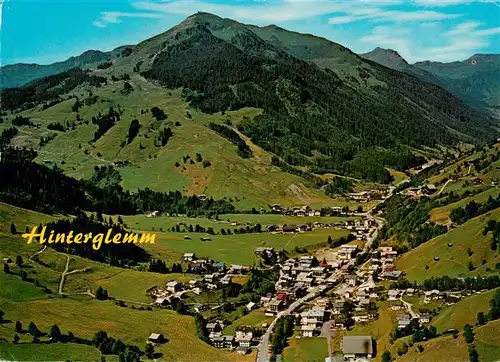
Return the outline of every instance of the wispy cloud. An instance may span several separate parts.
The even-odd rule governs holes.
[[[500,34],[500,27],[478,29],[484,24],[474,21],[469,21],[458,24],[450,30],[444,33],[440,42],[443,45],[430,46],[418,38],[414,38],[406,35],[411,35],[411,31],[409,28],[389,27],[377,27],[372,29],[371,33],[361,38],[362,42],[396,50],[406,59],[411,62],[426,60],[430,59],[436,61],[450,61],[466,59],[490,45],[489,37],[496,34]]]
[[[132,4],[138,9],[159,12],[170,14],[189,15],[196,11],[209,12],[221,16],[243,21],[251,21],[259,23],[266,22],[281,22],[304,19],[308,18],[345,10],[352,7],[352,3],[345,1],[335,1],[315,0],[307,1],[287,0],[279,2],[270,2],[242,3],[225,4],[207,1],[191,0],[185,1],[171,1],[162,3],[147,1],[139,1]]]
[[[399,10],[389,11],[375,10],[365,15],[357,15],[353,12],[348,12],[347,15],[331,17],[329,21],[330,24],[344,24],[346,23],[364,20],[368,20],[376,22],[412,22],[416,21],[420,22],[425,21],[425,22],[445,20],[448,19],[452,19],[462,16],[459,14],[454,14],[442,13],[434,11],[397,11]]]
[[[153,12],[114,12],[108,11],[110,12],[101,12],[101,15],[99,19],[94,21],[93,25],[97,27],[103,28],[107,26],[107,24],[118,23],[122,22],[122,18],[143,18],[158,19],[162,17],[162,14],[157,13]]]
[[[498,6],[498,1],[492,0],[414,0],[414,4],[418,6],[435,7],[442,7],[455,6],[474,3],[475,2],[488,3],[492,3]]]

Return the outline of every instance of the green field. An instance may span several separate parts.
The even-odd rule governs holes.
[[[233,264],[252,265],[256,260],[254,253],[255,249],[263,246],[275,248],[277,251],[283,248],[291,252],[296,246],[301,247],[312,247],[326,242],[329,235],[334,239],[349,235],[347,230],[324,229],[317,229],[311,232],[299,233],[291,235],[287,234],[254,233],[250,234],[226,235],[210,235],[211,241],[202,242],[199,238],[207,236],[207,234],[190,233],[191,240],[185,240],[183,233],[157,233],[157,239],[156,244],[145,244],[145,249],[152,253],[156,257],[166,258],[165,256],[173,257],[172,251],[179,253],[176,262],[181,261],[182,253],[195,252],[198,257],[208,257],[220,261]]]
[[[483,235],[483,230],[488,220],[492,219],[499,220],[500,216],[500,208],[473,219],[441,236],[435,238],[422,244],[416,248],[404,254],[396,260],[396,266],[403,271],[410,280],[419,281],[435,276],[442,276],[446,275],[452,277],[457,276],[485,274],[487,268],[493,270],[496,263],[500,261],[499,252],[490,250],[491,232],[486,236]],[[476,269],[473,272],[469,271],[467,265],[469,260],[471,260]],[[469,257],[467,251],[468,247],[472,249],[473,255]],[[440,259],[438,262],[433,260],[437,255]],[[486,260],[486,264],[482,265],[482,259]],[[453,243],[450,248],[447,243]]]
[[[197,224],[205,228],[211,227],[218,233],[223,227],[225,230],[245,227],[249,225],[261,224],[262,226],[287,224],[290,225],[298,225],[318,222],[331,224],[345,221],[356,217],[331,217],[327,216],[323,217],[318,216],[314,217],[285,216],[280,214],[222,214],[218,216],[218,220],[205,218],[204,217],[190,218],[183,216],[166,216],[162,215],[154,217],[149,217],[142,215],[120,215],[124,222],[129,228],[145,231],[169,231],[174,225],[192,225],[193,227]],[[116,221],[118,215],[110,215]],[[181,230],[186,227],[181,226]],[[231,224],[236,223],[236,225]]]
[[[91,339],[96,331],[105,330],[109,336],[121,339],[127,343],[134,344],[143,349],[149,335],[153,332],[162,333],[168,338],[168,342],[155,348],[157,352],[163,353],[162,360],[235,360],[236,355],[226,351],[220,351],[209,346],[196,337],[193,318],[189,316],[181,316],[172,311],[164,310],[140,311],[135,309],[119,307],[110,301],[88,301],[56,298],[43,300],[4,303],[1,309],[5,311],[5,317],[13,322],[4,323],[0,329],[0,338],[5,338],[10,342],[14,334],[14,322],[20,320],[26,327],[30,321],[34,321],[42,332],[47,332],[51,325],[57,324],[65,334],[71,331],[77,336]],[[10,346],[6,350],[6,354],[10,350]],[[243,358],[251,359],[250,355]]]
[[[486,325],[479,327],[475,329],[475,344],[481,361],[492,362],[497,362],[499,358],[500,354],[500,320],[496,320],[488,323]]]
[[[489,308],[489,303],[497,289],[477,294],[475,294],[469,297],[464,298],[455,304],[444,308],[437,316],[432,319],[432,325],[436,326],[439,332],[454,328],[461,330],[465,324],[469,324],[474,325],[476,322],[477,312],[483,312],[487,315]]]
[[[324,362],[325,358],[328,357],[328,351],[327,342],[326,338],[297,338],[291,337],[289,340],[289,346],[284,349],[283,356],[283,361],[308,362]]]
[[[28,343],[20,344],[4,343],[0,342],[0,358],[5,360],[16,361],[33,361],[33,358],[37,356],[43,356],[42,359],[49,361],[61,361],[65,360],[86,361],[97,361],[101,359],[101,354],[99,350],[91,346],[71,343],[37,344]],[[117,360],[116,356],[111,356],[106,356],[106,361],[110,361]]]
[[[263,310],[253,310],[244,316],[238,319],[224,329],[224,334],[234,334],[238,327],[243,326],[262,327],[262,324],[265,323],[270,324],[274,318],[265,315]]]
[[[474,201],[477,203],[483,203],[487,201],[490,196],[496,198],[500,193],[500,189],[491,188],[484,191],[473,196],[464,198],[456,202],[442,207],[436,208],[432,210],[430,216],[430,220],[441,223],[446,223],[452,210],[457,208],[466,206],[470,201]]]

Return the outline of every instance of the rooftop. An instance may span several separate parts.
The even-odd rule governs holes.
[[[373,342],[371,336],[344,336],[342,343],[342,350],[344,354],[373,354]]]

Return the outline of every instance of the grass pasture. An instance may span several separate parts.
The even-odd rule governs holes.
[[[183,233],[157,233],[157,239],[155,244],[145,244],[144,247],[154,255],[172,255],[172,251],[179,253],[195,252],[199,256],[208,257],[220,261],[231,264],[251,265],[256,259],[254,255],[255,248],[265,246],[274,248],[277,250],[284,249],[291,251],[296,247],[311,247],[326,242],[330,235],[334,240],[348,234],[347,230],[323,229],[317,229],[311,232],[292,234],[281,234],[259,233],[228,235],[210,235],[211,241],[202,242],[199,238],[208,236],[204,234],[190,233],[191,240],[185,240]]]
[[[470,220],[464,224],[444,234],[426,242],[414,249],[406,253],[396,260],[396,264],[397,268],[405,272],[406,276],[413,281],[421,281],[430,277],[447,275],[451,277],[470,275],[475,275],[485,272],[486,268],[494,269],[494,264],[500,260],[499,253],[490,249],[491,233],[484,236],[483,231],[487,221],[491,219],[500,220],[500,208],[493,211]],[[471,260],[476,269],[470,272],[467,265],[469,260]],[[468,247],[472,249],[473,255],[469,257],[467,251]],[[433,260],[437,255],[440,259],[438,262]],[[483,259],[486,260],[486,264],[482,265]],[[450,248],[447,243],[453,243]]]
[[[495,188],[491,188],[473,196],[464,198],[459,201],[450,204],[445,206],[433,209],[430,214],[430,220],[439,223],[446,223],[452,210],[457,208],[466,206],[470,201],[474,201],[477,203],[483,203],[487,201],[490,196],[496,198],[500,194],[500,190]]]
[[[122,94],[123,81],[111,82],[99,88],[92,88],[92,93],[99,98],[95,104],[82,106],[79,111],[82,121],[76,123],[76,113],[71,111],[74,100],[65,101],[45,110],[38,106],[20,113],[29,117],[40,128],[19,127],[20,133],[13,141],[14,145],[33,147],[39,152],[36,162],[59,166],[67,174],[76,178],[90,178],[95,166],[109,165],[117,161],[130,161],[129,165],[120,167],[124,188],[132,191],[147,187],[160,191],[179,190],[186,194],[204,194],[218,198],[227,197],[233,199],[236,207],[241,210],[277,203],[293,206],[298,203],[329,205],[332,200],[322,192],[308,187],[302,178],[286,173],[271,165],[271,155],[252,143],[250,139],[244,138],[253,152],[253,158],[244,159],[237,155],[237,146],[208,128],[208,122],[239,124],[243,118],[252,118],[261,113],[261,109],[245,108],[223,114],[205,114],[191,108],[182,98],[180,89],[168,90],[148,82],[140,76],[133,74],[129,82],[135,90],[127,95]],[[123,110],[118,122],[95,142],[90,142],[97,127],[89,121],[100,113],[105,115],[110,107]],[[141,126],[138,136],[130,144],[121,145],[127,138],[129,125],[133,119],[137,119]],[[166,127],[172,128],[173,136],[163,148],[156,141],[159,131]],[[47,130],[47,125],[53,122],[75,125],[75,129],[70,129],[65,132]],[[156,105],[167,113],[167,120],[159,121],[153,118],[149,110]],[[42,147],[39,146],[39,138],[55,134],[55,138]],[[197,153],[212,164],[204,168],[201,162],[193,162]],[[82,101],[88,98],[87,92],[83,89],[73,91]],[[7,116],[1,128],[10,127],[11,118]],[[183,161],[185,155],[190,155],[191,160]]]
[[[290,345],[284,349],[283,356],[283,360],[287,361],[302,362],[323,362],[328,355],[328,351],[327,342],[326,338],[297,338],[291,337],[288,341]]]
[[[0,359],[4,360],[19,361],[33,361],[34,356],[43,356],[43,358],[48,361],[61,361],[65,360],[86,361],[97,361],[101,359],[101,354],[99,350],[91,346],[72,343],[36,344],[28,343],[16,344],[0,342]],[[106,356],[106,361],[118,360],[117,356]]]
[[[110,301],[101,302],[94,300],[88,301],[82,300],[78,301],[67,298],[59,299],[28,301],[12,303],[5,303],[2,308],[6,313],[6,318],[12,321],[20,320],[26,326],[32,319],[41,331],[48,331],[51,325],[58,324],[64,334],[71,331],[77,336],[91,339],[95,332],[102,330],[107,331],[108,335],[136,345],[143,349],[148,336],[153,332],[163,333],[170,341],[157,347],[155,351],[163,353],[162,359],[171,361],[214,360],[220,361],[229,360],[237,360],[238,356],[230,352],[217,350],[204,343],[196,337],[193,318],[189,316],[181,316],[172,311],[165,310],[142,311],[119,307]],[[10,341],[14,334],[14,323],[11,322],[0,327],[0,336]],[[240,360],[249,360],[253,357],[250,355],[240,358]]]
[[[262,326],[263,323],[267,323],[270,324],[274,318],[272,317],[266,316],[263,310],[253,310],[244,316],[238,319],[224,329],[224,334],[234,334],[237,328],[241,326],[263,327]]]
[[[442,332],[454,328],[461,330],[465,324],[469,324],[474,325],[476,321],[477,312],[484,312],[486,316],[489,309],[489,302],[497,290],[495,289],[479,294],[475,294],[469,297],[464,298],[455,304],[444,308],[436,317],[434,317],[431,323],[438,329],[438,332]]]

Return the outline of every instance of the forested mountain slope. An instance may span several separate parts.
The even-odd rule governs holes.
[[[264,114],[241,126],[241,130],[260,146],[276,154],[289,164],[308,167],[318,172],[337,172],[383,181],[385,176],[381,170],[380,158],[392,167],[403,168],[412,164],[411,157],[396,157],[392,151],[375,151],[377,145],[393,151],[402,145],[416,147],[444,144],[452,145],[460,139],[471,141],[484,140],[492,134],[491,121],[468,107],[440,87],[421,82],[413,77],[365,61],[341,46],[311,36],[287,32],[276,27],[256,28],[202,13],[191,17],[177,27],[151,40],[138,45],[134,52],[145,55],[155,49],[153,60],[142,73],[146,78],[158,81],[168,87],[186,87],[192,91],[184,93],[192,105],[208,113],[249,106],[263,108]],[[328,65],[324,59],[333,59],[340,52],[350,74],[336,70],[332,60]],[[326,69],[316,65],[315,60],[321,60]],[[317,46],[307,47],[307,39]],[[398,155],[405,155],[399,148]]]
[[[441,86],[462,100],[467,104],[478,109],[491,111],[500,108],[500,55],[496,54],[476,54],[466,60],[447,63],[426,61],[409,64],[394,50],[388,49],[377,48],[370,52],[359,55],[362,57],[392,69],[401,71],[414,76],[426,82],[433,83]]]
[[[469,107],[439,86],[422,82],[410,75],[392,70],[362,58],[342,46],[321,38],[292,32],[273,26],[259,28],[204,13],[198,13],[166,32],[131,47],[119,48],[105,66],[88,73],[71,70],[63,74],[38,80],[21,88],[3,90],[3,111],[17,112],[39,105],[46,108],[70,103],[70,98],[81,97],[72,107],[77,114],[83,98],[87,98],[83,105],[103,113],[88,112],[98,130],[90,140],[95,146],[107,142],[115,132],[127,132],[122,118],[105,120],[103,104],[121,106],[131,121],[139,116],[140,107],[150,108],[160,104],[147,98],[166,99],[173,93],[165,89],[182,89],[182,99],[190,105],[175,103],[176,112],[184,119],[188,108],[196,109],[206,120],[209,114],[224,116],[227,112],[248,108],[261,109],[250,117],[240,117],[232,126],[253,145],[269,153],[273,164],[286,171],[309,177],[304,171],[320,174],[333,173],[386,183],[392,180],[386,167],[403,171],[424,161],[412,151],[423,147],[436,148],[441,145],[452,147],[461,142],[480,143],[497,137],[494,121]],[[103,100],[98,101],[94,92],[102,93]],[[156,133],[162,125],[155,123],[152,127]],[[140,144],[148,150],[147,141]],[[115,140],[118,147],[123,140]]]

